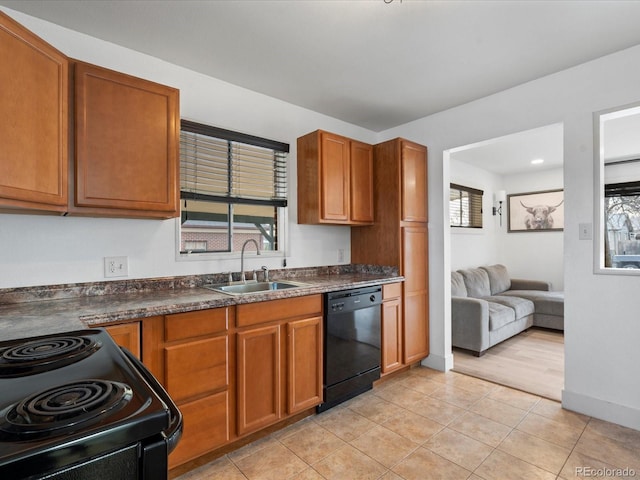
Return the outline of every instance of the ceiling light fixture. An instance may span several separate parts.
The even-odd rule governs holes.
[[[538,165],[544,163],[544,159],[540,158],[532,160],[531,161],[530,163],[533,165]]]

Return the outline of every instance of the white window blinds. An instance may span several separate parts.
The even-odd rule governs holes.
[[[181,198],[189,199],[272,205],[282,207],[287,205],[287,176],[286,167],[289,145],[282,143],[203,125],[183,120],[181,127],[180,154]]]

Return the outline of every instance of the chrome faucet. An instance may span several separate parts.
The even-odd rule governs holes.
[[[255,239],[249,239],[244,242],[244,243],[242,247],[241,254],[241,281],[246,284],[246,280],[244,268],[244,256],[245,248],[249,242],[253,242],[256,247],[257,253],[257,255],[261,255],[258,244]],[[255,280],[255,276],[254,274],[254,278]]]

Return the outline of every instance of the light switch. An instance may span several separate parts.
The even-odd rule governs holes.
[[[593,227],[591,223],[580,223],[579,226],[579,239],[582,240],[590,240],[592,239],[593,231]]]

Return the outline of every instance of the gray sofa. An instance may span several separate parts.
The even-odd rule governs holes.
[[[511,279],[505,265],[493,265],[451,272],[452,323],[452,345],[472,352],[479,356],[492,346],[533,326],[564,330],[564,293],[552,290],[549,282],[531,280]]]

